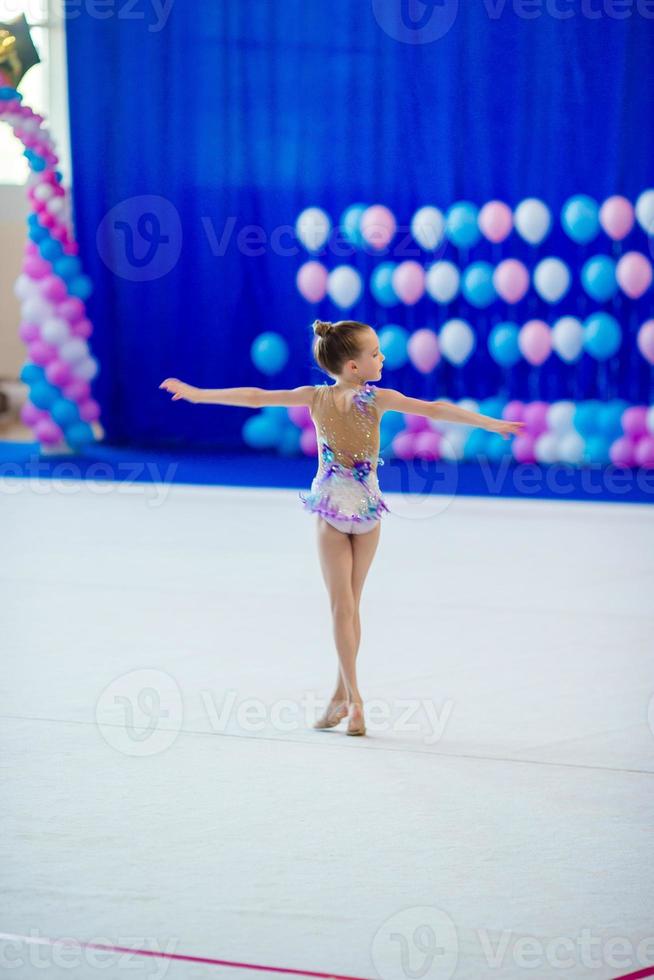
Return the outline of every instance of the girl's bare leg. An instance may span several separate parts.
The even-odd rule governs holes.
[[[348,556],[343,541],[348,542],[351,551],[350,578],[351,597],[352,601],[353,665],[355,665],[361,637],[360,612],[360,601],[364,583],[378,545],[380,532],[380,524],[371,531],[361,535],[345,535],[319,519],[318,535],[323,573],[334,611],[334,590],[333,581],[347,574]],[[361,699],[358,688],[348,683],[343,660],[339,653],[340,663],[336,686],[323,720],[335,723],[346,715],[345,705],[346,700],[360,707]],[[333,531],[337,537],[334,542],[335,554],[342,552],[341,560],[335,559],[329,546],[333,538],[326,539],[326,533]],[[346,594],[343,583],[341,578],[340,588]],[[356,724],[361,715],[356,714],[354,718]],[[337,627],[335,619],[335,638]]]
[[[334,528],[319,517],[317,531],[319,558],[324,580],[328,591],[333,621],[333,633],[339,661],[339,671],[336,690],[325,713],[335,722],[347,714],[346,701],[359,699],[355,665],[357,641],[354,623],[355,603],[352,587],[352,571],[353,563],[351,537]]]

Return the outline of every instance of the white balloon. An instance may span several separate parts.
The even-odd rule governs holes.
[[[541,298],[550,303],[558,302],[568,292],[571,282],[570,272],[566,264],[561,260],[555,257],[549,257],[540,261],[535,268],[533,275],[534,286]]]
[[[449,460],[456,461],[460,460],[464,458],[464,450],[465,444],[469,435],[469,430],[460,425],[456,428],[450,428],[442,437],[440,444],[440,452],[442,457]]]
[[[560,435],[572,429],[576,406],[575,402],[568,400],[560,400],[551,404],[546,414],[547,425],[550,430]]]
[[[445,235],[446,224],[444,216],[438,208],[431,206],[424,206],[415,212],[411,222],[411,232],[415,241],[426,251],[435,251],[442,241]]]
[[[439,334],[439,346],[442,354],[450,363],[461,366],[466,361],[476,346],[475,336],[469,324],[461,319],[451,319],[444,324]]]
[[[425,286],[427,292],[432,299],[439,303],[448,303],[452,301],[459,291],[460,275],[458,268],[450,261],[440,261],[432,264],[426,271]]]
[[[40,294],[38,283],[22,272],[17,278],[14,285],[14,294],[18,299],[23,301]]]
[[[39,295],[29,297],[21,306],[21,318],[25,321],[38,324],[45,320],[53,314],[54,310],[53,306]]]
[[[518,232],[524,240],[533,245],[539,244],[546,236],[551,228],[552,220],[550,211],[543,202],[535,198],[529,198],[522,201],[514,211],[514,224]]]
[[[337,307],[344,309],[348,309],[355,305],[362,293],[363,285],[361,277],[357,270],[350,266],[342,265],[337,267],[329,273],[327,283],[327,293]]]
[[[585,446],[584,440],[581,435],[574,430],[571,430],[560,437],[558,444],[558,457],[560,461],[576,464],[580,463],[583,458]]]
[[[538,462],[545,463],[555,463],[558,459],[558,440],[556,434],[552,432],[545,432],[536,439],[534,446],[534,453]]]
[[[59,215],[63,214],[67,207],[66,201],[64,197],[58,196],[50,199],[46,205],[46,210],[53,215]]]
[[[325,211],[317,207],[311,207],[304,210],[299,216],[296,223],[296,234],[298,238],[308,251],[313,252],[319,251],[327,240],[331,231],[331,221]]]
[[[53,195],[54,191],[52,187],[49,183],[41,183],[35,188],[33,196],[38,200],[43,202],[49,199]]]
[[[72,366],[72,370],[75,376],[76,377],[82,380],[90,381],[98,373],[98,364],[96,359],[90,356],[83,360],[75,363]]]
[[[554,324],[551,332],[553,348],[562,360],[568,363],[576,361],[582,353],[583,349],[584,329],[580,320],[572,316],[565,316],[558,319]]]
[[[463,398],[458,401],[457,406],[465,410],[472,412],[479,413],[479,403],[475,400],[471,398]]]
[[[649,189],[640,193],[635,206],[635,211],[638,222],[643,230],[650,236],[654,236],[654,189]]]
[[[62,318],[54,317],[50,317],[44,321],[41,330],[41,337],[47,342],[52,345],[59,346],[67,342],[70,337],[70,330],[69,323]]]
[[[59,350],[59,355],[61,359],[71,364],[81,361],[87,357],[89,353],[88,345],[82,338],[76,337],[73,337],[62,344]]]

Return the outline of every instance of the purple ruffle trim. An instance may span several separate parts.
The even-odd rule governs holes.
[[[331,504],[329,494],[321,494],[317,492],[308,494],[298,493],[305,509],[313,513],[326,517],[359,523],[378,520],[384,512],[391,513],[384,500],[380,497],[370,501],[368,512],[364,514],[349,514]]]

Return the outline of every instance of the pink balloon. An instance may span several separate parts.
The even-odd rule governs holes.
[[[23,261],[23,270],[26,275],[33,279],[41,279],[51,274],[51,265],[39,255],[30,255]]]
[[[34,256],[39,255],[38,247],[35,242],[29,241],[25,247],[25,251],[26,255],[30,256]]]
[[[91,336],[92,330],[92,323],[87,319],[83,319],[70,324],[70,331],[72,336],[87,339]]]
[[[312,425],[313,423],[310,413],[309,407],[304,405],[300,406],[291,406],[287,409],[289,418],[297,427],[302,429]]]
[[[525,406],[523,402],[519,400],[512,400],[506,404],[502,412],[502,418],[506,421],[524,421]]]
[[[635,442],[629,437],[625,436],[614,441],[610,447],[609,454],[612,463],[617,466],[624,466],[631,467],[635,465]]]
[[[631,298],[638,298],[644,294],[651,284],[652,280],[652,266],[648,259],[640,252],[631,251],[623,255],[619,260],[616,266],[616,278],[624,293]]]
[[[498,294],[507,302],[512,304],[521,300],[528,290],[530,281],[529,272],[521,261],[514,259],[506,259],[498,264],[493,273],[493,284]]]
[[[417,433],[425,431],[436,431],[431,428],[428,418],[421,416],[409,414],[404,414],[403,417],[405,424],[405,431],[413,433]]]
[[[637,345],[643,357],[652,365],[654,365],[654,319],[650,319],[642,324],[637,335]]]
[[[392,449],[393,453],[397,458],[408,461],[413,459],[415,455],[415,435],[410,432],[400,432],[393,438],[392,445]]]
[[[647,425],[647,420],[648,408],[645,406],[633,406],[628,408],[623,412],[621,420],[623,431],[626,435],[635,438],[647,434],[648,430]]]
[[[60,387],[70,382],[74,378],[70,365],[66,362],[59,359],[55,359],[48,363],[45,369],[45,376],[50,383]]]
[[[88,399],[79,405],[79,412],[80,416],[84,421],[91,422],[100,418],[100,405],[93,399]]]
[[[34,432],[38,440],[46,445],[57,445],[63,438],[63,433],[61,429],[52,418],[43,418],[34,424]]]
[[[47,228],[51,229],[55,227],[57,220],[55,216],[47,212],[40,217],[40,224]]]
[[[26,425],[31,427],[37,423],[40,419],[49,417],[49,413],[45,409],[40,409],[31,402],[32,401],[27,400],[22,407],[20,411],[20,417],[22,422]]]
[[[72,324],[82,319],[85,314],[85,305],[83,301],[77,297],[69,297],[58,305],[56,315],[65,319]]]
[[[58,349],[39,339],[31,342],[28,347],[28,351],[30,359],[33,363],[43,366],[58,358]]]
[[[526,424],[527,433],[535,437],[548,430],[547,415],[549,408],[549,404],[543,401],[536,401],[527,404],[524,409],[524,413],[523,420]]]
[[[54,302],[59,302],[65,299],[67,295],[67,290],[66,285],[60,277],[53,275],[49,275],[43,279],[41,287],[41,293],[47,299]]]
[[[320,262],[314,261],[308,261],[302,265],[298,271],[296,278],[296,284],[298,289],[301,294],[308,302],[315,303],[319,302],[325,297],[327,289],[328,273],[327,269]]]
[[[72,241],[67,243],[63,246],[65,255],[77,255],[79,251],[79,247],[78,242]]]
[[[81,379],[75,379],[65,386],[62,391],[63,397],[77,403],[81,403],[90,397],[90,387],[89,383]]]
[[[513,218],[511,209],[503,202],[494,200],[485,204],[479,213],[478,224],[481,231],[489,241],[496,243],[503,241],[510,233],[513,227]]]
[[[316,428],[312,426],[311,428],[307,427],[302,430],[300,437],[300,447],[303,453],[308,456],[317,456],[318,452]]]
[[[383,205],[374,205],[366,209],[361,218],[360,228],[362,236],[367,243],[377,250],[382,250],[390,243],[396,231],[396,221],[391,211]]]
[[[430,429],[429,431],[425,430],[416,434],[414,443],[415,449],[415,456],[424,460],[437,460],[441,458],[440,447],[440,434],[434,430]]]
[[[407,350],[409,358],[418,371],[424,374],[431,372],[441,359],[437,335],[432,329],[422,328],[411,334],[407,346]]]
[[[654,469],[654,437],[648,435],[638,441],[635,451],[635,462],[641,467],[649,469]]]
[[[515,459],[519,462],[536,462],[535,447],[535,440],[533,436],[528,434],[523,434],[515,437],[511,446],[511,450]]]
[[[518,337],[518,346],[526,360],[534,366],[539,366],[549,357],[552,347],[551,330],[543,320],[530,320],[520,329]]]
[[[392,286],[399,299],[406,305],[414,305],[423,296],[425,289],[425,276],[424,269],[417,261],[408,260],[398,264],[392,275]]]
[[[635,218],[634,209],[630,201],[621,195],[615,195],[606,199],[599,210],[599,221],[603,229],[612,240],[617,241],[624,239],[633,227]]]
[[[40,339],[40,330],[38,326],[32,323],[22,322],[19,327],[19,336],[22,341],[27,344],[28,343],[35,340]]]

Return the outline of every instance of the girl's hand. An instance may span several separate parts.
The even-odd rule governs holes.
[[[525,427],[525,423],[518,421],[493,420],[493,422],[489,427],[489,431],[502,435],[503,439],[507,439],[512,435],[517,435],[521,434]]]
[[[195,401],[198,389],[175,378],[168,378],[161,383],[159,387],[173,393],[172,401],[182,399],[192,402]]]

